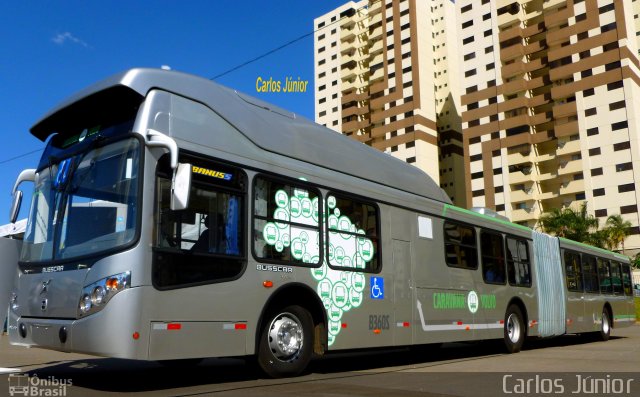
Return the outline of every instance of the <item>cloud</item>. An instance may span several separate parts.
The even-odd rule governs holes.
[[[72,34],[69,32],[65,32],[63,33],[59,33],[51,39],[55,44],[59,45],[63,45],[68,41],[82,46],[86,48],[91,48],[88,43],[76,37]]]

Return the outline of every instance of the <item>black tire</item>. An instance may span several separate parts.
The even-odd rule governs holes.
[[[516,353],[520,351],[523,345],[526,335],[526,326],[525,326],[522,313],[520,309],[517,305],[511,304],[505,313],[504,328],[504,342],[507,353]]]
[[[597,334],[597,339],[600,341],[607,341],[610,339],[612,323],[611,318],[610,312],[607,308],[603,308],[602,313],[602,319],[601,323],[600,330]]]
[[[265,317],[258,345],[257,358],[258,364],[264,373],[273,378],[285,377],[298,375],[306,368],[312,356],[313,350],[314,330],[312,317],[306,309],[293,305],[280,310],[273,311]]]

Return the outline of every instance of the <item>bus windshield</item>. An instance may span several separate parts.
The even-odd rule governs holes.
[[[133,137],[100,146],[96,145],[88,146],[86,150],[49,165],[38,172],[21,257],[22,263],[47,262],[77,258],[95,254],[122,246],[132,242],[136,234],[138,203],[138,173],[140,165],[140,142]]]

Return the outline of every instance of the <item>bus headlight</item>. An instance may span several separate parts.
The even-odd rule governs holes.
[[[131,272],[124,272],[107,277],[84,287],[78,306],[78,317],[82,317],[96,312],[102,309],[114,295],[121,291],[130,287],[131,279]]]

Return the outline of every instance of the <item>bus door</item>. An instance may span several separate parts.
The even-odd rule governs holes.
[[[412,334],[411,330],[412,314],[413,288],[411,244],[411,242],[397,239],[392,239],[393,252],[394,286],[394,324],[391,324],[395,327],[394,338],[394,345],[408,345],[412,343]]]
[[[563,256],[565,271],[565,275],[567,287],[567,308],[566,312],[567,322],[566,327],[567,333],[573,333],[585,331],[585,326],[587,322],[585,316],[585,297],[582,273],[582,263],[580,254],[576,252],[564,250]]]

